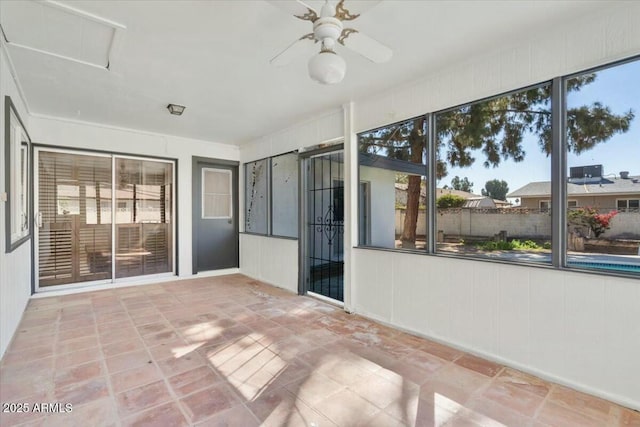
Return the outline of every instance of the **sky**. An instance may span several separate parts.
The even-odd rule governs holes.
[[[599,102],[610,107],[613,113],[620,114],[632,109],[636,115],[628,132],[616,135],[605,143],[600,144],[579,156],[570,153],[568,157],[568,167],[603,164],[604,175],[614,174],[618,176],[620,171],[629,171],[631,175],[640,175],[640,60],[599,71],[594,82],[583,87],[580,92],[568,93],[567,104],[568,108]],[[481,151],[474,154],[476,160],[473,166],[468,168],[448,168],[449,174],[438,182],[438,187],[450,185],[451,179],[457,175],[461,178],[466,177],[473,183],[473,192],[479,194],[487,181],[494,179],[504,180],[508,183],[510,192],[514,191],[530,182],[550,180],[550,158],[540,152],[535,135],[524,138],[523,145],[526,155],[524,162],[502,161],[498,168],[487,168],[483,167],[484,155]]]

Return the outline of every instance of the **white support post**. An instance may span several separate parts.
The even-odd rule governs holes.
[[[344,307],[346,312],[354,312],[357,292],[357,282],[355,279],[355,275],[353,263],[353,247],[357,245],[358,241],[358,214],[357,210],[358,202],[358,155],[357,138],[354,132],[353,120],[354,114],[354,102],[343,104],[344,118],[344,159],[345,193],[344,250]]]

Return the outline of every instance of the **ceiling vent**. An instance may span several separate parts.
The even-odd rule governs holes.
[[[56,1],[16,1],[0,3],[0,23],[7,46],[11,49],[21,49],[102,69],[112,69],[115,54],[121,37],[126,27],[120,24]]]

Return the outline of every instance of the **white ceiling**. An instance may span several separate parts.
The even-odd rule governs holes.
[[[347,63],[347,74],[341,85],[323,86],[308,79],[305,57],[283,69],[270,66],[269,60],[297,38],[311,31],[311,24],[288,15],[263,0],[207,1],[88,1],[64,2],[101,19],[126,26],[111,59],[113,68],[109,71],[9,45],[8,50],[32,113],[46,115],[226,143],[240,143],[277,130],[347,102],[416,79],[430,71],[520,38],[534,37],[566,20],[607,6],[608,1],[414,1],[384,0],[353,22],[353,26],[392,48],[395,54],[389,63],[377,65],[349,51],[340,50]],[[57,24],[32,8],[17,7],[18,2],[3,0],[0,4],[0,21],[6,33],[19,34],[15,28],[26,28],[35,33],[23,37],[28,40],[43,40],[47,33],[61,35]],[[169,102],[188,106],[183,116],[171,116],[165,108]],[[97,55],[86,49],[89,35],[80,35],[75,50]],[[74,23],[69,33],[58,38],[65,44],[75,34],[84,34]],[[318,11],[322,2],[309,1]]]

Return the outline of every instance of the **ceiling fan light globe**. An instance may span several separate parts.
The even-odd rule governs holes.
[[[340,83],[344,78],[346,71],[346,63],[343,58],[331,51],[322,51],[310,58],[308,65],[309,75],[313,80],[322,84],[333,84]]]

